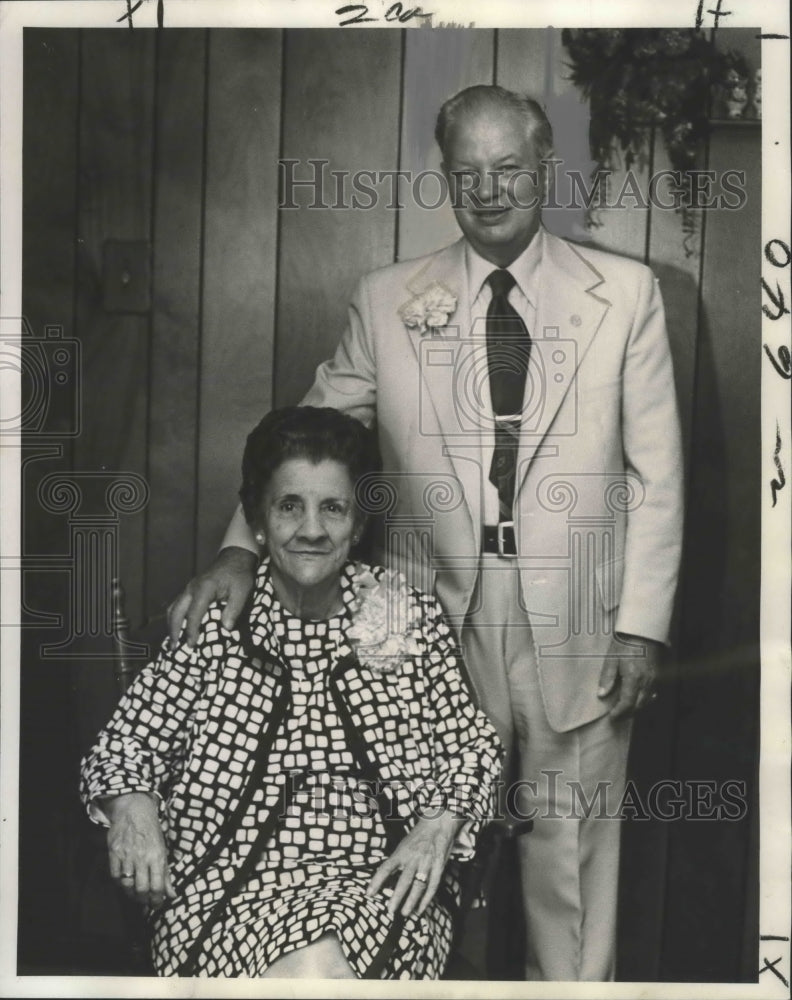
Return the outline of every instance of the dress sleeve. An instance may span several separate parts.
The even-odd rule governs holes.
[[[457,644],[443,617],[442,609],[436,599],[424,597],[426,611],[423,624],[423,634],[428,646],[424,661],[429,687],[429,700],[433,717],[434,780],[438,790],[436,801],[467,821],[458,834],[452,855],[463,861],[472,858],[477,836],[483,824],[492,819],[495,813],[497,785],[502,770],[503,748],[493,726],[478,706]]]
[[[186,758],[191,725],[201,696],[216,675],[217,656],[211,656],[210,639],[219,633],[219,611],[212,609],[207,614],[198,642],[192,650],[183,644],[171,651],[165,642],[157,658],[142,670],[116,708],[110,720],[99,734],[93,747],[81,762],[80,795],[91,819],[102,825],[108,825],[108,821],[96,800],[134,792],[146,792],[157,798],[161,821],[164,820],[164,801],[169,783],[180,771]]]

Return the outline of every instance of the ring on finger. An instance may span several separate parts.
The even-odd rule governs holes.
[[[425,873],[419,872],[415,872],[414,879],[422,883],[427,883],[429,877]]]
[[[133,879],[134,877],[134,873],[130,873],[122,872],[120,876],[123,879]]]

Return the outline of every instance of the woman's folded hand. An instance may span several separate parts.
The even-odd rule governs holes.
[[[101,800],[100,805],[110,822],[108,834],[110,876],[117,881],[128,895],[142,903],[157,907],[176,896],[171,882],[165,841],[157,813],[157,806],[153,797],[140,791]]]
[[[401,905],[402,915],[409,916],[414,910],[420,916],[430,903],[439,885],[457,833],[466,820],[446,812],[439,816],[421,818],[400,843],[392,855],[381,864],[373,876],[367,889],[367,895],[375,895],[390,879],[397,879],[387,906],[394,915]]]

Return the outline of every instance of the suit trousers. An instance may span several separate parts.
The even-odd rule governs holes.
[[[608,981],[614,976],[620,820],[607,817],[616,811],[624,793],[631,724],[629,719],[614,722],[606,715],[569,732],[552,731],[545,715],[530,624],[521,593],[517,563],[493,554],[483,554],[476,591],[460,636],[466,662],[481,705],[497,729],[510,760],[513,748],[518,774],[508,775],[504,805],[521,818],[534,817],[534,831],[518,838],[522,896],[527,929],[525,979],[548,981]]]

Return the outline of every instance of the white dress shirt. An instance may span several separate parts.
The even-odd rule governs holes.
[[[530,335],[533,336],[538,310],[539,293],[544,245],[544,229],[540,227],[533,239],[521,255],[506,268],[516,281],[508,296],[508,301],[524,321]],[[482,416],[481,459],[483,489],[482,500],[482,518],[484,524],[493,525],[499,522],[499,502],[497,488],[488,480],[495,443],[494,421],[489,388],[489,379],[485,379],[482,388],[482,405],[484,409]],[[486,279],[497,267],[479,255],[470,244],[466,242],[466,266],[470,298],[471,334],[475,331],[477,337],[484,336],[487,311],[492,298],[492,291]]]

